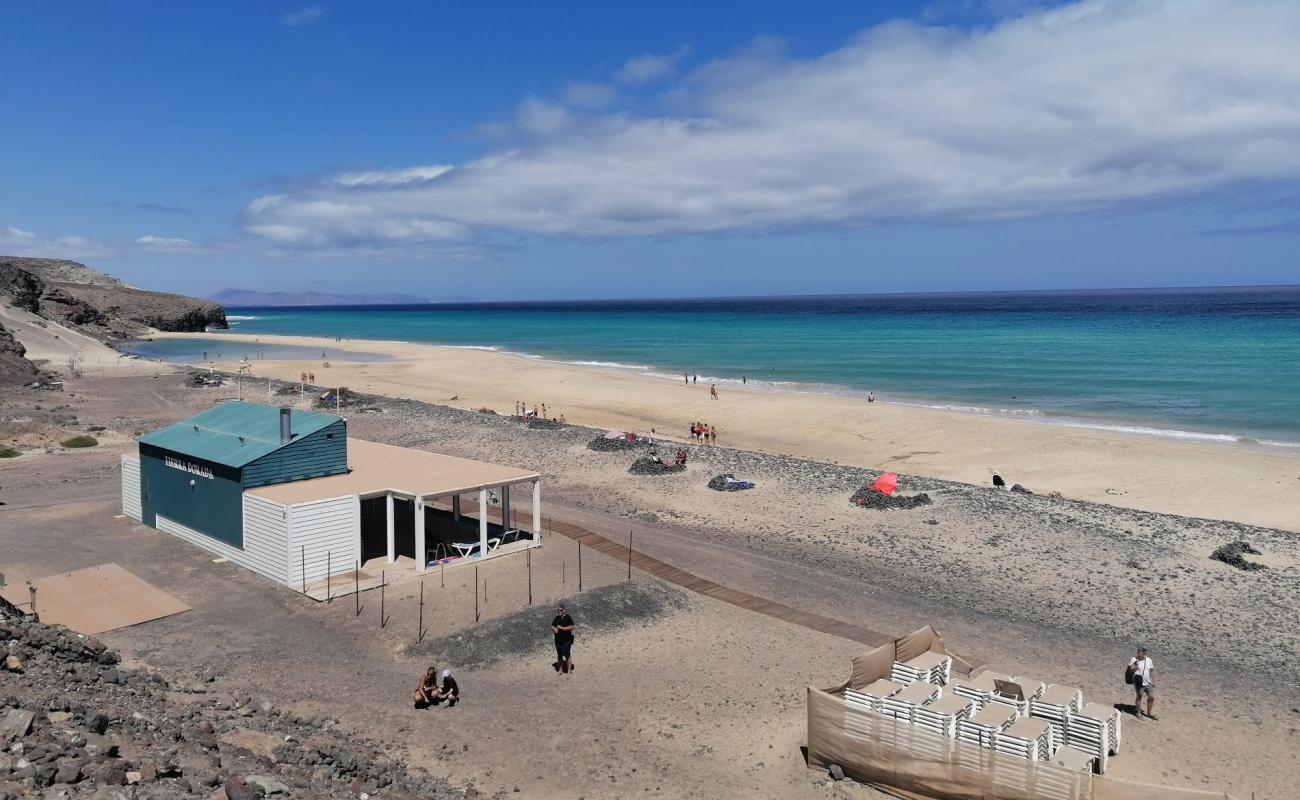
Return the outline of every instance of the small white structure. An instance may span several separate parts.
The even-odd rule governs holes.
[[[454,566],[541,546],[541,485],[538,473],[348,437],[346,473],[245,489],[242,494],[243,544],[239,548],[158,514],[156,527],[262,575],[321,599],[379,585],[378,581],[422,573],[432,565]],[[123,513],[140,520],[140,465],[135,454],[122,457]],[[523,514],[512,507],[512,495],[526,494]]]

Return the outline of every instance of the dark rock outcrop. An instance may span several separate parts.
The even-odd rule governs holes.
[[[24,384],[34,379],[39,373],[37,367],[25,357],[27,349],[0,323],[0,386]]]
[[[146,335],[150,329],[180,332],[202,332],[207,328],[228,328],[223,307],[216,302],[174,294],[141,290],[76,262],[49,259],[0,257],[0,299],[22,309],[80,330],[101,339],[128,338]]]

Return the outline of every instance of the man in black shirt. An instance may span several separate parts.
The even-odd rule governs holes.
[[[441,688],[434,697],[434,704],[445,700],[448,708],[454,706],[459,699],[459,692],[458,685],[448,669],[444,669],[442,673],[443,684]]]
[[[557,660],[553,665],[555,671],[567,674],[573,670],[574,666],[571,656],[571,650],[574,639],[575,624],[573,619],[566,611],[563,605],[556,608],[556,615],[551,624],[551,630],[554,635]]]

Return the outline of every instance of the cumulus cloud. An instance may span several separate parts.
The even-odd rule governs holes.
[[[325,8],[321,6],[306,6],[281,16],[280,23],[288,27],[300,27],[316,23],[322,19],[326,12]]]
[[[611,87],[604,84],[582,83],[569,83],[565,88],[563,95],[564,101],[567,105],[577,108],[603,108],[612,104],[617,98],[617,92]]]
[[[101,258],[113,255],[114,249],[107,245],[76,235],[51,238],[42,237],[33,232],[11,226],[0,227],[0,252],[6,255],[50,258],[83,259]]]
[[[629,59],[615,74],[615,78],[621,82],[633,84],[643,84],[662,79],[672,74],[678,63],[687,53],[690,48],[683,46],[672,52],[664,54],[647,54]]]
[[[1044,11],[1031,11],[971,31],[895,21],[861,32],[840,48],[811,59],[790,59],[769,40],[705,65],[673,83],[676,113],[656,117],[614,113],[578,116],[535,97],[521,103],[516,122],[531,135],[513,149],[468,163],[382,170],[350,183],[337,176],[251,203],[245,213],[246,229],[277,242],[308,246],[448,240],[482,229],[583,236],[627,236],[867,225],[895,221],[950,222],[1027,217],[1174,200],[1224,187],[1300,178],[1300,63],[1300,4],[1264,0],[1091,0]],[[624,71],[625,80],[654,73],[648,66]]]

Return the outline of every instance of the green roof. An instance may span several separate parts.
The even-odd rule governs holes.
[[[222,403],[179,422],[141,436],[138,442],[232,467],[242,467],[285,446],[280,440],[278,407],[238,401]],[[294,410],[291,414],[291,443],[339,421],[340,417],[322,413]]]

